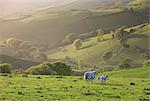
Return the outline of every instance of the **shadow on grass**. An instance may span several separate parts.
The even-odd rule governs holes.
[[[102,85],[115,86],[124,86],[122,84],[118,84],[106,83],[98,83],[96,84]]]
[[[85,46],[79,49],[84,49],[89,48],[95,46],[93,45],[87,45],[89,46]]]

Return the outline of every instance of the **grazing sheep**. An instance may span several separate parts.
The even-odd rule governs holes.
[[[103,76],[99,76],[98,75],[97,80],[103,83],[106,82],[106,81],[109,76],[107,76],[101,75]]]
[[[93,80],[95,77],[97,73],[95,72],[97,71],[91,71],[89,72],[85,72],[84,75],[85,80]]]

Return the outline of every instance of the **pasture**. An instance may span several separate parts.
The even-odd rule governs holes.
[[[88,82],[84,80],[83,81],[83,76],[62,76],[64,77],[58,76],[48,76],[32,75],[28,75],[27,77],[24,75],[17,75],[13,74],[5,76],[0,76],[0,101],[53,101],[149,101],[150,94],[150,90],[149,73],[149,67],[142,67],[144,68],[131,69],[127,70],[115,71],[103,73],[104,74],[106,74],[110,75],[110,77],[105,85],[97,82],[95,78],[93,82]],[[128,77],[127,75],[133,75]],[[127,73],[126,77],[124,75]],[[124,74],[122,75],[119,74]]]

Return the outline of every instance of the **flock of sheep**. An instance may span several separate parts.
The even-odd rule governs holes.
[[[88,81],[90,81],[94,79],[97,73],[96,71],[88,71],[90,72],[85,72],[84,75],[84,79]],[[102,83],[106,82],[106,81],[109,76],[105,75],[107,76],[103,75],[101,76],[97,76],[97,80]]]

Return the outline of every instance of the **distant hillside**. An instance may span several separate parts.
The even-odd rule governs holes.
[[[91,0],[93,1],[89,0],[27,0],[23,1],[17,0],[1,0],[0,13],[0,17],[3,16],[10,15],[14,13],[22,13],[20,14],[26,13],[31,11],[29,10],[40,11],[46,10],[54,12],[57,11],[63,11],[73,9],[93,9],[97,7],[106,7],[111,5],[114,4],[114,3],[120,1],[118,0]],[[127,2],[132,0],[122,0],[122,2]]]
[[[15,49],[11,48],[13,47],[10,48],[10,47],[3,44],[0,44],[0,54],[3,54],[13,56],[15,55]]]
[[[0,54],[0,63],[8,63],[12,65],[13,67],[13,69],[27,69],[28,67],[40,64],[39,62],[35,62],[30,60],[21,59],[13,57],[6,55],[4,55]]]
[[[111,65],[115,66],[116,67],[122,60],[127,59],[131,59],[134,66],[135,67],[141,66],[142,65],[144,60],[145,60],[145,54],[150,54],[150,51],[148,42],[150,37],[149,34],[149,29],[150,25],[148,25],[144,27],[139,27],[142,25],[138,25],[140,26],[133,27],[137,29],[135,33],[131,35],[128,41],[128,43],[130,46],[130,48],[123,48],[120,44],[116,39],[111,39],[111,34],[107,34],[103,36],[104,40],[105,41],[99,42],[96,41],[97,38],[95,37],[87,40],[83,42],[83,44],[80,50],[75,50],[72,45],[69,45],[65,47],[61,47],[51,52],[52,51],[47,52],[48,55],[49,53],[49,58],[62,59],[64,59],[66,56],[70,58],[81,65],[81,67],[85,67],[85,69],[88,69],[88,67],[92,67],[96,66],[96,68],[102,68],[105,66],[111,67]],[[108,63],[104,63],[102,59],[102,55],[103,57],[104,53],[109,52],[110,50],[113,54],[113,56],[111,59]]]
[[[130,26],[132,26],[144,23],[144,22],[148,22],[148,16],[142,16],[143,12],[145,15],[145,12],[148,13],[149,7],[147,6],[148,7],[139,9],[137,8],[132,11],[126,11],[120,12],[120,10],[113,9],[103,10],[105,11],[99,10],[78,10],[58,12],[53,13],[48,11],[47,9],[41,12],[40,11],[35,13],[23,14],[15,16],[4,17],[6,18],[4,19],[0,19],[0,31],[1,39],[7,38],[10,37],[14,37],[19,38],[24,40],[28,40],[32,42],[39,43],[56,43],[62,41],[62,40],[66,34],[71,33],[79,33],[77,34],[88,32],[94,30],[98,28],[110,29],[114,29],[123,25]],[[138,11],[139,12],[141,13],[139,15]]]

